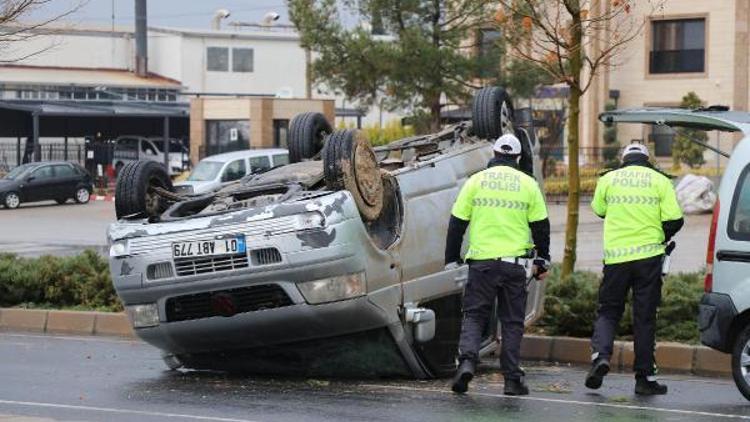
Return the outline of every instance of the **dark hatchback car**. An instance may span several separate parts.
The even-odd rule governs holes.
[[[0,201],[6,208],[13,209],[18,207],[21,203],[54,200],[59,204],[65,203],[68,199],[72,199],[81,204],[88,202],[93,188],[92,178],[84,168],[76,164],[67,162],[41,162],[25,164],[17,167],[8,173],[4,178],[0,179]]]

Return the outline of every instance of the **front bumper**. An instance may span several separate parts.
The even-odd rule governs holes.
[[[737,311],[730,297],[726,294],[714,293],[705,293],[702,298],[699,305],[698,327],[700,332],[700,337],[702,344],[725,353],[730,353],[732,348],[730,333],[731,324],[737,315]]]

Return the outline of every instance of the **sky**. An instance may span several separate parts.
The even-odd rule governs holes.
[[[148,24],[154,26],[163,26],[202,29],[209,29],[212,16],[217,9],[225,8],[231,12],[231,16],[223,22],[227,23],[232,21],[259,22],[265,14],[272,11],[281,14],[280,23],[289,23],[284,0],[148,0]],[[29,17],[30,20],[37,20],[62,13],[69,10],[79,3],[85,4],[71,16],[65,18],[66,22],[74,26],[97,27],[108,27],[112,26],[113,4],[115,26],[134,26],[134,0],[53,0],[42,8],[33,12]]]

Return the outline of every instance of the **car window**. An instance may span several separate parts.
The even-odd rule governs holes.
[[[246,172],[246,167],[244,159],[241,159],[230,162],[225,169],[222,175],[222,181],[227,182],[231,181],[238,180],[245,176]]]
[[[209,181],[214,180],[217,175],[221,169],[224,163],[220,162],[212,161],[200,161],[196,167],[193,170],[187,180],[190,181]]]
[[[30,164],[25,164],[17,167],[10,171],[5,177],[5,179],[14,180],[21,178],[38,164],[34,163],[28,163]]]
[[[250,157],[249,159],[251,170],[254,173],[260,172],[268,169],[271,167],[270,160],[268,156],[259,156],[255,157]]]
[[[750,241],[750,165],[742,173],[739,179],[735,192],[729,218],[729,223],[727,228],[728,234],[731,239],[738,240]]]
[[[141,141],[141,151],[146,154],[149,155],[156,155],[156,151],[154,147],[150,142],[146,141]]]
[[[53,167],[53,169],[55,177],[72,177],[76,176],[76,172],[75,171],[70,165],[56,165],[51,167]]]
[[[35,177],[38,180],[44,179],[48,179],[53,177],[53,173],[52,166],[44,166],[39,168],[38,168],[32,172],[31,176]]]
[[[273,155],[273,160],[274,166],[286,165],[289,164],[289,159],[288,154],[284,153],[285,154],[279,154]]]

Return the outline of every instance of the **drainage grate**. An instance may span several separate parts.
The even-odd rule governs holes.
[[[275,248],[264,248],[250,251],[253,266],[273,264],[282,262],[282,258],[281,254],[279,250]]]
[[[232,270],[248,267],[248,258],[245,253],[240,255],[232,255],[208,257],[175,259],[175,267],[178,276],[187,276],[208,273]]]
[[[160,263],[152,264],[147,267],[147,278],[150,280],[156,280],[173,277],[172,266],[170,262],[162,262]]]
[[[221,297],[224,311],[228,303],[234,314],[244,313],[288,306],[293,304],[286,292],[277,284],[267,284],[226,290],[207,292],[170,298],[166,302],[166,314],[168,322],[173,322],[227,315],[222,313],[222,309],[217,309],[215,297]]]

